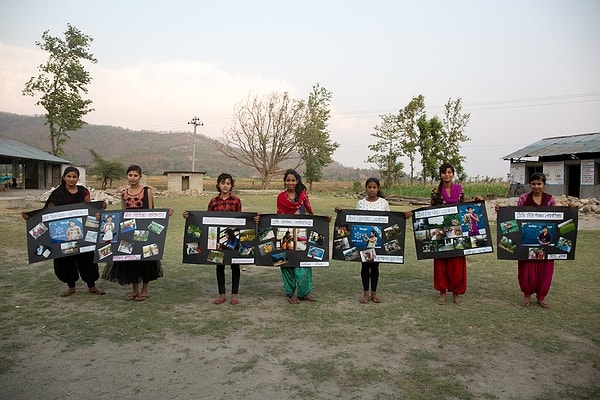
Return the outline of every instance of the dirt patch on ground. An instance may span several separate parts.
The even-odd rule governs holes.
[[[396,393],[394,381],[414,367],[406,362],[412,352],[435,352],[436,360],[428,361],[452,375],[453,364],[471,366],[454,377],[464,382],[464,387],[480,399],[533,399],[543,397],[558,386],[587,385],[600,380],[600,376],[592,363],[574,362],[585,352],[597,352],[593,343],[583,343],[575,338],[565,338],[569,350],[558,355],[532,356],[529,349],[514,343],[507,343],[498,351],[474,359],[461,353],[461,349],[453,347],[441,348],[435,339],[417,338],[401,335],[391,338],[374,335],[368,342],[342,343],[325,347],[308,338],[293,338],[264,341],[247,338],[243,332],[236,332],[223,341],[214,338],[170,336],[157,343],[139,342],[120,344],[102,341],[85,348],[66,348],[65,344],[48,338],[42,342],[26,343],[20,354],[18,363],[0,378],[2,398],[16,400],[41,399],[229,399],[236,398],[259,399],[304,398],[333,399],[384,399],[405,398],[401,393]],[[319,359],[323,364],[325,378],[336,373],[337,379],[322,379],[309,375],[302,366]],[[373,374],[373,384],[366,387],[352,387],[352,373]],[[334,364],[327,364],[327,359],[336,360]],[[385,345],[387,352],[380,351]]]

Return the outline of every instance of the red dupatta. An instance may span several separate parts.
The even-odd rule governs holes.
[[[296,214],[299,210],[302,215],[306,212],[310,214],[314,214],[306,191],[302,191],[298,197],[297,201],[291,200],[285,190],[278,195],[277,200],[277,214]]]

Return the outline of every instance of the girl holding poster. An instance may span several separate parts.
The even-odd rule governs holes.
[[[552,281],[554,269],[554,261],[550,260],[544,260],[543,255],[541,260],[518,260],[518,279],[520,288],[524,296],[520,304],[523,308],[529,306],[531,294],[536,294],[537,301],[540,306],[547,309],[549,306],[545,299],[549,291]],[[520,196],[517,202],[517,206],[556,206],[555,200],[552,195],[544,192],[546,178],[543,173],[536,172],[530,176],[530,184],[531,191]],[[500,206],[496,203],[495,208],[496,212],[500,210]],[[544,245],[548,242],[539,243]],[[546,236],[542,234],[539,236]]]
[[[157,279],[163,276],[162,267],[160,261],[154,260],[148,261],[122,261],[114,263],[112,273],[110,279],[116,278],[121,285],[132,284],[132,293],[126,296],[124,300],[128,301],[132,300],[143,301],[148,298],[148,292],[149,282]],[[121,201],[122,209],[150,209],[154,208],[152,189],[146,186],[141,186],[142,172],[141,166],[135,165],[130,165],[127,170],[128,187],[121,192]],[[169,208],[169,215],[172,215],[172,210]],[[139,285],[142,281],[142,287],[140,291]]]
[[[242,206],[240,198],[231,192],[234,186],[234,178],[229,173],[223,173],[218,176],[216,186],[218,194],[209,201],[207,211],[232,212],[242,212]],[[214,304],[220,305],[226,301],[225,272],[225,264],[216,264],[216,274],[219,296],[214,300]],[[241,273],[239,264],[231,264],[231,269],[232,279],[230,304],[234,305],[239,304],[238,293]],[[226,240],[222,245],[224,249],[236,249],[239,245],[239,241],[232,229],[228,228],[226,232]],[[189,211],[185,210],[182,217],[186,219],[189,217]]]
[[[286,189],[277,195],[277,214],[294,214],[298,213],[303,214],[307,213],[312,215],[313,211],[307,194],[306,187],[302,182],[301,177],[297,171],[289,168],[284,174],[283,180]],[[290,304],[298,304],[300,300],[313,301],[317,301],[311,294],[313,281],[312,270],[310,267],[287,267],[281,267],[281,273],[286,295]]]
[[[380,189],[380,182],[378,178],[371,177],[366,180],[365,185],[366,196],[357,202],[356,209],[361,210],[384,211],[390,211],[390,206]],[[363,288],[363,295],[359,303],[366,304],[370,300],[376,303],[382,302],[377,294],[377,290],[379,274],[379,263],[371,260],[368,262],[361,262],[361,277]],[[370,237],[364,237],[367,242],[367,248],[375,248],[377,237],[373,231]],[[340,212],[341,208],[335,206],[335,213]],[[369,282],[371,287],[371,291],[369,294]],[[370,239],[374,237],[374,241]]]
[[[466,257],[463,256],[440,259],[434,259],[434,288],[440,292],[437,304],[442,305],[446,303],[446,296],[448,291],[452,292],[454,302],[459,306],[462,302],[462,296],[466,291],[467,280],[466,263]],[[440,182],[437,188],[433,189],[431,195],[431,205],[455,204],[464,202],[464,193],[461,185],[453,182],[455,170],[451,164],[445,163],[439,167]]]
[[[94,252],[85,252],[60,258],[53,259],[55,274],[59,280],[67,284],[69,288],[60,295],[64,297],[70,296],[76,292],[76,282],[80,277],[87,285],[90,293],[101,295],[105,294],[104,290],[96,287],[95,283],[99,278],[99,271],[98,264],[93,262]],[[62,175],[61,184],[50,194],[43,208],[80,203],[89,203],[91,199],[90,191],[85,187],[77,184],[80,176],[78,168],[68,166],[64,171]],[[81,236],[81,230],[73,223],[67,231],[67,240],[78,240]],[[27,214],[22,214],[23,218],[27,218]],[[101,206],[106,209],[106,202]]]

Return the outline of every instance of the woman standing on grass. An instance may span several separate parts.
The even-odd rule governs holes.
[[[466,257],[464,256],[450,258],[434,259],[434,287],[440,294],[437,303],[441,305],[445,304],[448,290],[453,293],[453,301],[459,306],[462,302],[462,297],[466,291],[467,283]],[[440,182],[437,188],[433,189],[431,195],[431,205],[456,204],[464,202],[464,193],[461,185],[453,182],[455,170],[451,164],[445,163],[440,166],[439,170]]]
[[[104,290],[96,287],[95,284],[99,277],[99,271],[98,264],[93,262],[94,256],[94,252],[85,252],[69,256],[53,259],[54,269],[57,278],[68,285],[68,289],[61,294],[62,297],[70,296],[76,292],[75,284],[80,277],[87,285],[90,293],[101,295],[105,294]],[[78,169],[70,166],[65,169],[62,175],[61,184],[51,193],[44,206],[45,208],[63,205],[82,203],[89,203],[91,198],[89,190],[85,187],[77,184],[80,176]],[[81,234],[80,230],[79,235],[68,238],[68,240],[76,240]],[[24,219],[28,218],[27,214],[22,214]],[[107,205],[103,203],[103,209]]]
[[[532,294],[536,294],[537,303],[544,308],[548,308],[549,304],[545,300],[550,288],[552,281],[554,269],[554,261],[548,260],[544,260],[542,255],[541,260],[518,260],[518,279],[520,288],[523,293],[523,298],[520,304],[523,307],[528,307],[530,303],[530,298]],[[546,178],[543,173],[536,172],[530,176],[530,184],[531,191],[520,196],[517,202],[517,206],[556,206],[555,200],[552,195],[544,192]],[[496,212],[500,211],[500,206],[496,203],[495,208]],[[540,243],[543,245],[548,243]]]
[[[301,177],[298,172],[292,169],[288,169],[284,174],[283,178],[285,189],[277,197],[277,214],[294,214],[298,213],[303,214],[307,213],[312,215],[313,211],[306,191],[306,187],[302,182]],[[298,304],[299,300],[316,301],[315,297],[311,295],[313,279],[311,267],[293,267],[287,266],[281,268],[281,274],[287,298],[290,304]]]
[[[380,189],[380,181],[376,178],[372,177],[367,179],[365,183],[366,197],[359,200],[356,206],[356,210],[386,211],[390,211],[390,206]],[[379,263],[371,260],[367,262],[361,262],[361,278],[363,289],[363,295],[359,303],[366,304],[370,300],[376,303],[382,302],[377,294],[377,290],[379,275]],[[364,237],[367,244],[367,248],[375,248],[378,237],[373,230],[370,237]],[[335,213],[342,211],[340,207],[335,207]],[[369,285],[370,284],[371,291],[369,294]]]
[[[128,284],[132,284],[132,293],[126,296],[124,300],[129,301],[133,300],[138,301],[144,301],[149,297],[148,292],[149,282],[157,279],[163,276],[163,271],[160,261],[154,260],[148,261],[131,261],[115,262],[109,277],[110,280],[118,280],[119,284],[123,285]],[[146,186],[141,186],[142,171],[141,167],[137,165],[130,165],[127,170],[128,187],[121,192],[121,201],[122,209],[150,209],[154,208],[152,189]],[[172,215],[172,210],[169,209],[169,215]],[[140,291],[139,285],[141,281],[142,287]]]
[[[218,176],[216,186],[218,194],[209,201],[207,211],[232,212],[242,212],[242,204],[240,198],[232,193],[235,182],[231,174],[223,173]],[[220,305],[226,301],[225,268],[225,264],[216,264],[216,276],[219,296],[214,300],[214,304]],[[238,295],[241,271],[240,273],[240,264],[230,264],[232,279],[230,304],[234,305],[239,304],[239,299]],[[224,249],[236,249],[239,245],[239,240],[232,229],[228,228],[226,232],[227,241],[222,244]],[[189,211],[183,211],[183,219],[189,218]]]

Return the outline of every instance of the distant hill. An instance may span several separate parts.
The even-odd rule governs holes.
[[[75,164],[90,165],[92,161],[89,149],[93,149],[105,159],[119,161],[126,165],[134,163],[141,165],[145,173],[152,175],[162,175],[164,171],[190,171],[192,154],[192,133],[168,133],[148,131],[136,131],[113,126],[95,125],[86,125],[79,131],[70,133],[70,138],[66,144],[64,158]],[[50,152],[50,143],[48,137],[48,129],[43,116],[29,116],[0,112],[0,137],[19,141],[42,150]],[[217,152],[214,140],[202,134],[196,134],[196,153],[195,170],[206,172],[208,176],[215,176],[222,172],[230,172],[235,176],[248,178],[257,176],[256,172]],[[361,181],[378,172],[373,170],[345,167],[335,161],[324,169],[324,180]]]

